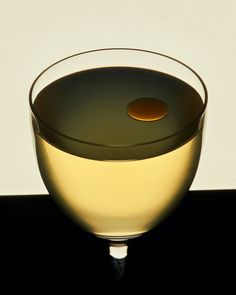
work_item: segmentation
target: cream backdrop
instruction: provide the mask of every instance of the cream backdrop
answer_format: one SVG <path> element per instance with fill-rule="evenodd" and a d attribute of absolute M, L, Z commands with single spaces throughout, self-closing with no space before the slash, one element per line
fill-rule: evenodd
<path fill-rule="evenodd" d="M 227 189 L 236 188 L 236 98 L 235 94 L 236 50 L 236 0 L 147 0 L 143 1 L 135 0 L 121 0 L 117 1 L 109 0 L 20 0 L 0 0 L 0 140 L 0 195 L 36 194 L 47 193 L 39 174 L 35 157 L 29 117 L 28 94 L 30 86 L 37 74 L 50 64 L 64 57 L 78 52 L 96 48 L 113 47 L 133 47 L 151 50 L 167 54 L 181 60 L 196 70 L 205 81 L 209 92 L 209 101 L 203 150 L 198 172 L 190 189 Z"/>

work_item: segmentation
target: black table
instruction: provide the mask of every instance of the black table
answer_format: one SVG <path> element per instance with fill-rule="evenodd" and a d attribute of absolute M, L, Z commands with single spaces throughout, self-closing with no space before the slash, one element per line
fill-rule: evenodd
<path fill-rule="evenodd" d="M 169 294 L 170 292 L 191 294 L 195 292 L 212 294 L 217 291 L 223 294 L 234 294 L 236 290 L 235 270 L 236 266 L 236 244 L 235 240 L 236 232 L 236 190 L 190 191 L 172 214 L 163 221 L 158 227 L 129 243 L 129 253 L 126 266 L 125 289 L 127 294 L 138 294 L 142 290 L 147 294 Z M 17 290 L 17 294 L 56 293 L 66 290 L 63 294 L 91 294 L 95 290 L 97 294 L 113 294 L 113 279 L 107 243 L 82 230 L 61 211 L 49 195 L 36 195 L 32 196 L 0 196 L 0 294 L 12 294 L 13 290 Z"/>

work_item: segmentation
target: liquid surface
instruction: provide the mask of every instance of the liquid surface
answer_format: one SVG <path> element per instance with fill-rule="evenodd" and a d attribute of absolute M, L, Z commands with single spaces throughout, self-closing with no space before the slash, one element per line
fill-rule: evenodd
<path fill-rule="evenodd" d="M 174 77 L 162 73 L 144 69 L 121 67 L 111 67 L 88 70 L 72 74 L 55 81 L 41 91 L 34 101 L 33 108 L 39 119 L 37 123 L 41 133 L 53 144 L 73 154 L 93 159 L 136 159 L 145 158 L 170 151 L 189 139 L 196 131 L 196 126 L 191 126 L 192 122 L 197 119 L 202 109 L 202 100 L 196 91 L 186 83 Z M 140 113 L 144 112 L 140 121 L 128 115 L 127 108 L 141 98 L 147 98 L 158 101 L 163 104 L 159 109 L 159 115 L 154 113 L 154 117 L 158 115 L 162 120 L 141 120 L 146 118 L 144 106 L 136 112 L 136 116 L 140 117 Z M 161 141 L 162 143 L 142 147 L 144 144 Z M 169 140 L 162 140 L 174 135 L 178 134 Z M 181 133 L 188 125 L 190 128 Z"/>

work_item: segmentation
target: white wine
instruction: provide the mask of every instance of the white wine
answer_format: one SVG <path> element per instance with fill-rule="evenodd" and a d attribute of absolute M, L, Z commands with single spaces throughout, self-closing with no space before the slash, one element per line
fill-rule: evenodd
<path fill-rule="evenodd" d="M 172 208 L 183 194 L 189 187 L 193 179 L 197 167 L 201 143 L 201 133 L 199 133 L 187 143 L 171 152 L 155 157 L 135 161 L 101 161 L 88 159 L 73 155 L 57 148 L 48 142 L 36 133 L 36 141 L 39 164 L 44 181 L 50 193 L 57 198 L 73 217 L 76 220 L 84 225 L 90 231 L 100 236 L 113 237 L 122 237 L 140 234 L 147 231 L 163 218 Z"/>
<path fill-rule="evenodd" d="M 87 230 L 101 237 L 111 238 L 125 238 L 139 235 L 147 231 L 160 222 L 175 205 L 189 188 L 196 172 L 200 156 L 202 137 L 202 115 L 203 103 L 201 97 L 191 86 L 176 78 L 166 74 L 145 69 L 116 67 L 108 67 L 78 72 L 57 80 L 46 87 L 38 94 L 33 105 L 35 117 L 33 119 L 37 156 L 41 174 L 48 191 L 77 222 Z M 138 105 L 140 101 L 145 103 L 146 107 Z"/>

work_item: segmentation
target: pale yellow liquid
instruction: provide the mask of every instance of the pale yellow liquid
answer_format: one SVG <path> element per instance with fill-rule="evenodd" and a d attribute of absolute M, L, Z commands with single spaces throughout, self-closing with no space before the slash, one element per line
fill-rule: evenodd
<path fill-rule="evenodd" d="M 162 155 L 141 160 L 123 161 L 116 160 L 104 161 L 83 158 L 63 151 L 52 145 L 35 132 L 36 148 L 40 171 L 45 184 L 48 190 L 62 206 L 72 218 L 87 230 L 97 235 L 110 238 L 117 237 L 125 237 L 138 235 L 147 231 L 160 222 L 175 206 L 190 186 L 194 177 L 198 165 L 201 147 L 202 130 L 186 143 L 178 148 Z"/>

